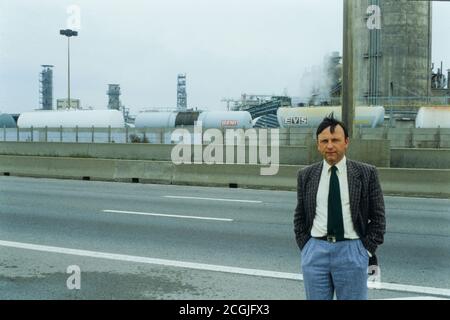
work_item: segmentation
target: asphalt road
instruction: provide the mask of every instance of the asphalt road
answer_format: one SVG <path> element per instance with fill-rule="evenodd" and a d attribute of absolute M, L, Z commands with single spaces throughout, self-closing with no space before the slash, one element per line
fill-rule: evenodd
<path fill-rule="evenodd" d="M 0 177 L 0 299 L 270 299 L 304 299 L 299 253 L 294 238 L 292 221 L 296 198 L 296 192 L 162 185 L 136 184 L 6 177 Z M 381 290 L 369 289 L 369 299 L 433 297 L 450 298 L 450 199 L 386 197 L 387 231 L 385 242 L 378 251 L 381 268 Z M 66 282 L 78 272 L 66 272 L 69 266 L 78 266 L 80 289 L 69 289 Z"/>

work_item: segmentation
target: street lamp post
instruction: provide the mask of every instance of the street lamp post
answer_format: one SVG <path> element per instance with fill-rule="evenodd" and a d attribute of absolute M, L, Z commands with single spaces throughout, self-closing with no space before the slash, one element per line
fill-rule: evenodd
<path fill-rule="evenodd" d="M 66 36 L 67 36 L 68 42 L 68 106 L 69 110 L 71 108 L 70 91 L 70 37 L 74 36 L 78 36 L 78 32 L 70 29 L 63 29 L 65 30 L 60 30 L 60 34 Z"/>

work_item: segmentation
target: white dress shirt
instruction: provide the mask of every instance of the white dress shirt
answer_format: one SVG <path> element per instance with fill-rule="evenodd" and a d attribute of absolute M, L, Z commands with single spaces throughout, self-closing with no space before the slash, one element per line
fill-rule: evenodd
<path fill-rule="evenodd" d="M 331 166 L 323 159 L 323 167 L 317 193 L 316 213 L 311 232 L 311 236 L 316 237 L 322 237 L 327 235 L 328 205 L 328 199 L 331 170 Z M 359 239 L 359 237 L 355 231 L 351 216 L 348 184 L 347 173 L 346 158 L 345 156 L 334 166 L 338 167 L 336 172 L 339 180 L 339 183 L 342 209 L 344 232 L 344 237 L 348 239 Z"/>

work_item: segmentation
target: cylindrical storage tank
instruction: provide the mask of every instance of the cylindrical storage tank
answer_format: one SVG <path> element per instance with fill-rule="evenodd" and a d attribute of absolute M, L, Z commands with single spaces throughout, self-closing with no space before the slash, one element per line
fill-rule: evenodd
<path fill-rule="evenodd" d="M 175 121 L 177 116 L 177 112 L 141 112 L 136 116 L 135 123 L 135 128 L 175 128 Z"/>
<path fill-rule="evenodd" d="M 443 106 L 441 107 L 421 107 L 418 111 L 415 124 L 416 128 L 450 128 L 450 106 Z"/>
<path fill-rule="evenodd" d="M 278 121 L 281 128 L 298 127 L 317 127 L 325 117 L 333 113 L 335 118 L 339 120 L 342 120 L 341 111 L 341 106 L 335 107 L 306 107 L 284 108 L 278 108 L 277 115 Z M 354 125 L 357 127 L 372 127 L 372 128 L 383 125 L 384 117 L 385 112 L 384 107 L 379 106 L 367 107 L 360 106 L 355 108 L 355 116 Z"/>
<path fill-rule="evenodd" d="M 106 128 L 110 126 L 113 128 L 123 128 L 125 125 L 123 115 L 120 111 L 114 110 L 64 110 L 60 111 L 42 111 L 26 112 L 19 115 L 17 126 L 25 128 L 33 127 L 36 128 L 41 128 L 45 127 L 54 128 L 58 127 L 73 128 L 78 126 L 80 128 L 89 128 L 93 126 L 99 128 Z"/>
<path fill-rule="evenodd" d="M 235 129 L 239 128 L 246 129 L 252 128 L 252 119 L 250 113 L 246 111 L 205 111 L 199 114 L 198 121 L 202 121 L 202 127 L 206 129 L 213 128 Z"/>
<path fill-rule="evenodd" d="M 384 122 L 385 110 L 383 106 L 378 106 L 364 107 L 360 106 L 355 108 L 355 112 L 354 127 L 369 127 L 373 128 L 382 126 Z"/>
<path fill-rule="evenodd" d="M 175 121 L 175 125 L 176 127 L 183 126 L 194 126 L 196 123 L 199 117 L 200 112 L 194 111 L 196 112 L 188 111 L 183 111 L 177 113 Z"/>
<path fill-rule="evenodd" d="M 17 126 L 15 121 L 12 115 L 8 114 L 0 114 L 0 128 L 16 128 Z"/>

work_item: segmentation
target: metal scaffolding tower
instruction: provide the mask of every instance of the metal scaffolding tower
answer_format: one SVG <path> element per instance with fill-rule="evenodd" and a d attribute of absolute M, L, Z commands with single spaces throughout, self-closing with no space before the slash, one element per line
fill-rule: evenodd
<path fill-rule="evenodd" d="M 108 84 L 109 88 L 108 89 L 107 94 L 109 98 L 108 103 L 108 109 L 119 110 L 120 110 L 121 106 L 120 97 L 121 92 L 120 91 L 120 85 L 118 84 Z"/>
<path fill-rule="evenodd" d="M 39 102 L 40 105 L 43 110 L 52 110 L 53 108 L 53 65 L 42 65 L 43 69 L 40 73 L 39 82 L 39 95 L 40 93 Z"/>
<path fill-rule="evenodd" d="M 187 104 L 186 83 L 186 74 L 178 74 L 177 83 L 177 110 L 185 111 L 187 108 Z"/>

